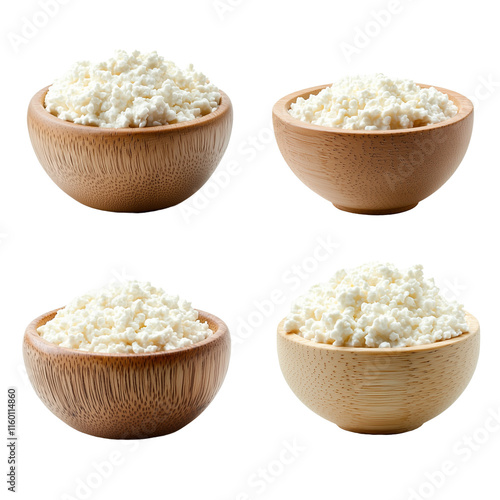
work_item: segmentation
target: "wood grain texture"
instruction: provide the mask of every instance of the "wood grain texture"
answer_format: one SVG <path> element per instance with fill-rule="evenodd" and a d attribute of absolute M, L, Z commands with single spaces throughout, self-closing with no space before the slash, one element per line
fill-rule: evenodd
<path fill-rule="evenodd" d="M 343 429 L 359 433 L 390 434 L 409 431 L 417 428 L 449 407 L 462 393 L 472 377 L 478 360 L 480 339 L 478 322 L 472 315 L 466 314 L 470 332 L 450 340 L 420 346 L 403 348 L 364 348 L 336 347 L 307 340 L 296 334 L 285 334 L 282 321 L 278 328 L 278 353 L 281 370 L 290 388 L 304 404 L 319 415 L 335 423 Z"/>
<path fill-rule="evenodd" d="M 436 87 L 440 91 L 447 94 L 458 107 L 459 111 L 452 119 L 433 125 L 409 129 L 382 131 L 347 130 L 309 124 L 292 117 L 288 112 L 291 104 L 299 97 L 307 98 L 311 94 L 316 94 L 328 85 L 322 85 L 293 93 L 279 100 L 273 108 L 273 123 L 278 146 L 286 162 L 301 181 L 318 194 L 330 201 L 339 209 L 362 214 L 389 214 L 409 210 L 444 184 L 455 171 L 463 159 L 471 137 L 473 124 L 473 106 L 470 100 L 455 92 Z M 418 84 L 424 88 L 430 86 Z"/>
<path fill-rule="evenodd" d="M 36 319 L 28 326 L 24 337 L 23 350 L 24 360 L 29 378 L 39 398 L 56 416 L 75 429 L 94 436 L 117 439 L 139 439 L 164 435 L 177 431 L 195 419 L 210 403 L 223 383 L 230 359 L 230 334 L 224 322 L 211 314 L 199 311 L 199 319 L 208 322 L 214 334 L 202 341 L 189 347 L 164 352 L 143 354 L 112 354 L 92 353 L 60 347 L 50 343 L 39 336 L 37 329 L 55 316 L 56 310 L 43 315 Z"/>
<path fill-rule="evenodd" d="M 88 206 L 103 210 L 121 212 L 143 212 L 166 208 L 180 203 L 195 193 L 208 180 L 221 160 L 230 139 L 233 115 L 231 102 L 226 94 L 221 91 L 221 104 L 212 113 L 188 122 L 155 127 L 112 129 L 75 124 L 58 118 L 49 113 L 43 106 L 47 87 L 33 96 L 28 109 L 28 128 L 33 147 L 39 161 L 52 180 L 64 191 L 76 200 Z"/>

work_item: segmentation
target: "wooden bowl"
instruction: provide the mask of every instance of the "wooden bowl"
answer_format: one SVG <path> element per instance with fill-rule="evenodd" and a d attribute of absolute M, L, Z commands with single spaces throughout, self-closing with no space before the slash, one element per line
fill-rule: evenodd
<path fill-rule="evenodd" d="M 470 332 L 453 339 L 415 347 L 397 348 L 370 348 L 336 347 L 307 340 L 297 334 L 288 334 L 283 330 L 284 319 L 278 327 L 278 353 L 281 369 L 288 384 L 297 397 L 313 411 L 348 431 L 373 434 L 394 434 L 412 430 L 438 415 L 450 406 L 466 388 L 474 372 L 478 360 L 480 339 L 478 322 L 472 315 L 466 314 Z"/>
<path fill-rule="evenodd" d="M 437 124 L 407 129 L 382 131 L 349 130 L 309 124 L 293 117 L 287 112 L 298 97 L 308 98 L 310 94 L 316 94 L 329 85 L 322 85 L 293 93 L 279 100 L 273 107 L 273 121 L 275 134 L 280 151 L 291 169 L 304 184 L 342 210 L 364 214 L 388 214 L 402 212 L 413 208 L 422 200 L 434 192 L 448 180 L 457 168 L 465 155 L 471 137 L 473 122 L 473 105 L 469 99 L 455 92 L 436 87 L 440 91 L 447 94 L 458 108 L 458 113 L 452 118 Z M 418 84 L 425 88 L 431 86 Z"/>
<path fill-rule="evenodd" d="M 38 92 L 31 100 L 28 110 L 28 128 L 32 144 L 39 161 L 53 181 L 64 191 L 76 200 L 88 206 L 103 210 L 119 212 L 143 212 L 166 208 L 180 203 L 198 191 L 212 174 L 223 156 L 229 141 L 233 119 L 232 106 L 229 98 L 223 91 L 219 107 L 208 115 L 186 122 L 163 126 L 113 129 L 75 124 L 54 116 L 45 109 L 44 100 L 49 86 Z"/>
<path fill-rule="evenodd" d="M 226 324 L 216 316 L 198 310 L 200 320 L 207 322 L 214 333 L 206 339 L 187 347 L 163 352 L 138 354 L 118 354 L 94 353 L 65 348 L 50 343 L 38 335 L 37 328 L 53 318 L 58 310 L 54 310 L 37 318 L 28 326 L 24 336 L 23 353 L 28 376 L 39 398 L 56 416 L 75 429 L 94 436 L 116 439 L 138 439 L 159 436 L 175 432 L 191 422 L 209 405 L 223 383 L 230 359 L 230 335 Z"/>

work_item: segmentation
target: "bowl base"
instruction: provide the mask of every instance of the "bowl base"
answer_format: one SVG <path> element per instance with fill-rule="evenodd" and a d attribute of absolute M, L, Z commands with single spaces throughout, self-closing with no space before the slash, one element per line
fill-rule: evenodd
<path fill-rule="evenodd" d="M 417 203 L 402 207 L 386 209 L 361 209 L 350 207 L 346 207 L 341 205 L 333 204 L 337 209 L 348 212 L 353 213 L 368 215 L 386 215 L 395 214 L 407 211 L 412 209 L 418 205 L 418 201 Z"/>
<path fill-rule="evenodd" d="M 166 429 L 165 428 L 155 432 L 141 432 L 136 429 L 132 429 L 123 431 L 115 431 L 111 430 L 107 431 L 102 431 L 99 429 L 84 429 L 78 426 L 78 427 L 66 422 L 65 423 L 74 429 L 84 434 L 99 438 L 105 439 L 126 441 L 127 440 L 140 440 L 151 439 L 164 436 L 178 432 L 190 423 L 192 422 L 190 421 L 180 425 Z"/>
<path fill-rule="evenodd" d="M 420 424 L 414 427 L 397 428 L 391 429 L 373 429 L 353 428 L 349 428 L 341 426 L 337 426 L 344 430 L 350 432 L 361 434 L 382 435 L 386 435 L 399 434 L 412 431 L 418 429 L 423 424 Z"/>

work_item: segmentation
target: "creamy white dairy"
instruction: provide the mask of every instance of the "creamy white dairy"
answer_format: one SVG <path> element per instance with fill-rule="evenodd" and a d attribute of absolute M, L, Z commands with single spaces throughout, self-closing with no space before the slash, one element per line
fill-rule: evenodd
<path fill-rule="evenodd" d="M 312 341 L 340 346 L 367 347 L 405 347 L 431 343 L 455 337 L 468 331 L 463 306 L 455 302 L 449 302 L 443 297 L 432 279 L 425 279 L 422 266 L 418 265 L 404 271 L 399 270 L 390 264 L 374 264 L 359 267 L 348 271 L 344 270 L 338 271 L 330 281 L 313 286 L 306 294 L 296 300 L 284 324 L 285 332 L 296 333 Z"/>
<path fill-rule="evenodd" d="M 115 353 L 144 353 L 171 350 L 191 345 L 203 340 L 213 333 L 207 323 L 198 320 L 198 312 L 192 308 L 190 303 L 174 295 L 168 295 L 162 289 L 153 287 L 150 283 L 132 281 L 121 285 L 113 286 L 90 292 L 73 300 L 64 308 L 58 311 L 55 317 L 37 330 L 41 337 L 50 342 L 59 346 L 92 352 Z"/>
<path fill-rule="evenodd" d="M 356 130 L 393 130 L 424 126 L 444 121 L 456 115 L 458 108 L 447 95 L 433 88 L 421 88 L 410 80 L 396 79 L 392 80 L 383 74 L 377 74 L 366 76 L 346 77 L 306 99 L 298 98 L 291 106 L 289 113 L 294 117 L 302 121 L 317 125 Z"/>
<path fill-rule="evenodd" d="M 87 61 L 76 63 L 67 74 L 55 81 L 48 91 L 45 98 L 45 107 L 52 114 L 64 120 L 80 124 L 111 128 L 144 127 L 170 124 L 192 120 L 210 113 L 218 107 L 221 96 L 218 88 L 209 81 L 206 76 L 189 66 L 186 70 L 182 70 L 172 62 L 166 61 L 155 52 L 148 53 L 117 51 L 114 56 L 106 61 L 94 64 Z"/>

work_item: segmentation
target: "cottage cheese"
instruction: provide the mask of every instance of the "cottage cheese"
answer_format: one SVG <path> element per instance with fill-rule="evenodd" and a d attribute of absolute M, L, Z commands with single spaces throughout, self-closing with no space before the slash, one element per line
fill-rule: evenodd
<path fill-rule="evenodd" d="M 168 295 L 161 289 L 153 287 L 150 283 L 132 281 L 122 285 L 112 286 L 88 293 L 75 299 L 64 308 L 58 311 L 55 317 L 37 330 L 41 337 L 50 342 L 59 346 L 92 352 L 111 353 L 149 353 L 174 349 L 192 345 L 206 338 L 213 333 L 207 323 L 199 321 L 197 310 L 192 308 L 190 303 L 174 295 Z"/>
<path fill-rule="evenodd" d="M 221 96 L 217 87 L 211 83 L 203 74 L 195 71 L 191 64 L 184 72 L 172 62 L 166 61 L 155 52 L 144 54 L 136 51 L 129 54 L 124 51 L 117 51 L 114 57 L 104 62 L 93 64 L 87 61 L 76 63 L 67 74 L 53 83 L 46 95 L 45 107 L 52 114 L 64 120 L 80 124 L 111 128 L 142 127 L 171 124 L 191 120 L 210 113 L 218 107 Z"/>
<path fill-rule="evenodd" d="M 432 87 L 428 88 L 421 88 L 412 81 L 399 79 L 392 80 L 383 74 L 376 74 L 371 76 L 346 77 L 306 99 L 300 97 L 291 106 L 289 113 L 294 117 L 302 121 L 317 125 L 356 130 L 392 130 L 424 126 L 444 121 L 456 115 L 458 109 L 448 96 Z"/>
<path fill-rule="evenodd" d="M 336 346 L 371 347 L 405 347 L 431 343 L 458 336 L 468 330 L 463 307 L 455 302 L 448 302 L 442 295 L 432 279 L 424 279 L 422 266 L 418 265 L 402 272 L 390 264 L 363 265 L 350 271 L 340 270 L 329 282 L 316 285 L 296 301 L 284 324 L 285 332 L 296 333 L 307 339 Z"/>

